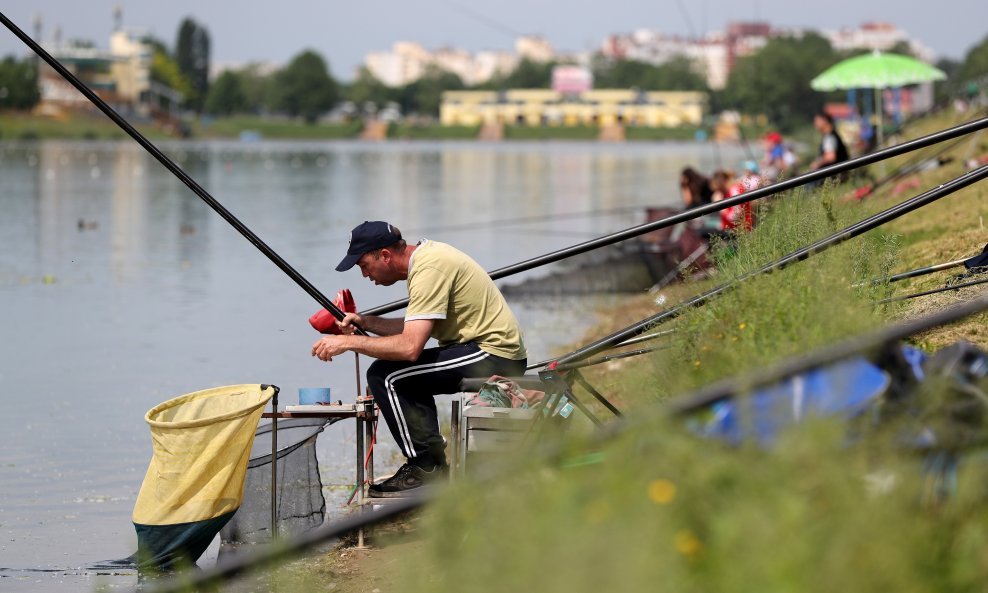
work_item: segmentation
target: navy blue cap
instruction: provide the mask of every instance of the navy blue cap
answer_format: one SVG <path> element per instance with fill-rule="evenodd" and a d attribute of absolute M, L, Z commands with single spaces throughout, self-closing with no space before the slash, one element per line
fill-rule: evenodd
<path fill-rule="evenodd" d="M 366 221 L 351 230 L 349 247 L 346 255 L 336 268 L 336 271 L 342 272 L 352 268 L 365 253 L 393 245 L 402 239 L 400 233 L 388 223 L 381 221 Z"/>

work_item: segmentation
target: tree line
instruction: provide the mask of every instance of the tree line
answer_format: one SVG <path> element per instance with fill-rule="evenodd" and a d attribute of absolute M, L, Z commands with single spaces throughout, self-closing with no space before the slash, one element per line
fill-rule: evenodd
<path fill-rule="evenodd" d="M 279 113 L 312 121 L 345 101 L 355 106 L 397 104 L 404 114 L 438 115 L 442 92 L 450 90 L 492 90 L 516 88 L 549 88 L 554 62 L 544 63 L 522 60 L 514 70 L 470 88 L 455 74 L 435 68 L 430 69 L 419 79 L 401 87 L 389 87 L 378 80 L 364 67 L 348 85 L 334 78 L 325 60 L 314 50 L 306 50 L 296 56 L 286 67 L 264 76 L 257 65 L 224 72 L 216 79 L 204 106 L 205 112 L 217 115 Z M 713 113 L 728 109 L 751 115 L 764 114 L 773 125 L 788 129 L 803 125 L 829 100 L 843 100 L 843 93 L 823 94 L 810 89 L 810 80 L 831 65 L 856 53 L 835 51 L 827 39 L 816 33 L 772 38 L 756 53 L 738 59 L 723 89 L 711 92 L 704 77 L 686 57 L 675 58 L 659 66 L 631 60 L 615 60 L 596 55 L 590 65 L 596 88 L 635 88 L 643 90 L 687 90 L 708 92 Z M 949 80 L 936 86 L 939 100 L 957 95 L 965 84 L 988 72 L 988 39 L 987 35 L 962 61 L 941 60 L 936 64 L 948 74 Z M 896 53 L 909 54 L 909 47 L 903 43 L 890 50 Z"/>
<path fill-rule="evenodd" d="M 390 87 L 378 80 L 365 68 L 361 68 L 354 80 L 347 85 L 334 79 L 324 59 L 314 50 L 306 50 L 292 59 L 286 67 L 266 76 L 259 74 L 259 66 L 251 65 L 243 69 L 224 71 L 215 81 L 205 106 L 207 114 L 230 115 L 237 113 L 283 113 L 312 121 L 345 101 L 359 111 L 395 103 L 403 113 L 431 116 L 438 115 L 442 92 L 452 90 L 493 90 L 517 88 L 549 88 L 555 62 L 543 63 L 524 59 L 511 72 L 497 76 L 482 84 L 467 87 L 456 74 L 432 66 L 419 79 L 399 87 Z M 677 59 L 659 66 L 624 60 L 611 62 L 599 59 L 594 64 L 595 87 L 604 88 L 640 88 L 644 90 L 707 90 L 704 78 L 692 69 L 687 59 Z"/>
<path fill-rule="evenodd" d="M 200 114 L 227 116 L 237 114 L 282 115 L 313 122 L 341 105 L 350 106 L 349 114 L 355 117 L 389 104 L 396 104 L 404 114 L 437 116 L 443 91 L 471 89 L 549 88 L 554 62 L 544 63 L 523 60 L 512 71 L 470 88 L 455 74 L 436 68 L 428 69 L 420 79 L 398 88 L 385 85 L 363 67 L 351 83 L 341 82 L 332 75 L 328 62 L 317 52 L 309 48 L 295 55 L 286 66 L 269 72 L 260 63 L 222 72 L 215 80 L 209 81 L 210 39 L 206 28 L 187 17 L 179 26 L 174 52 L 161 40 L 147 39 L 153 49 L 151 79 L 183 93 L 185 109 Z M 771 39 L 756 53 L 738 59 L 724 88 L 715 92 L 708 88 L 706 80 L 686 57 L 676 58 L 660 65 L 595 56 L 590 64 L 596 88 L 635 88 L 643 90 L 691 90 L 708 92 L 713 113 L 729 108 L 747 114 L 763 114 L 774 125 L 785 129 L 803 124 L 829 99 L 838 97 L 812 91 L 809 82 L 815 75 L 852 53 L 835 51 L 824 37 L 812 33 Z M 29 109 L 38 101 L 36 60 L 7 58 L 0 62 L 0 108 Z M 942 60 L 937 64 L 950 78 L 937 86 L 938 99 L 958 95 L 973 81 L 983 83 L 988 67 L 988 35 L 960 61 Z M 902 44 L 891 51 L 908 54 L 908 47 Z"/>

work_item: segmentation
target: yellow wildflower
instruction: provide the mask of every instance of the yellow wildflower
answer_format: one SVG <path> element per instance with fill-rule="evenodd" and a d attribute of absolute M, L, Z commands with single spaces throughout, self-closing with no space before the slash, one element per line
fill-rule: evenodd
<path fill-rule="evenodd" d="M 702 550 L 702 544 L 695 534 L 691 530 L 686 529 L 676 532 L 674 539 L 674 544 L 677 551 L 691 560 L 696 558 Z"/>
<path fill-rule="evenodd" d="M 668 480 L 662 479 L 658 479 L 651 481 L 648 487 L 648 495 L 651 500 L 657 504 L 664 505 L 671 503 L 675 499 L 677 490 L 675 484 Z"/>

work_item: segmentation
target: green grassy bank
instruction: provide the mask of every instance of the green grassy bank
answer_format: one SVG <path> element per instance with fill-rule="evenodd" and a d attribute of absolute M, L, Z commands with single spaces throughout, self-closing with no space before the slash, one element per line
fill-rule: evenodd
<path fill-rule="evenodd" d="M 102 113 L 80 114 L 57 118 L 37 116 L 21 112 L 3 111 L 0 115 L 0 141 L 54 139 L 79 140 L 121 140 L 130 137 Z M 134 126 L 146 137 L 156 139 L 165 138 L 170 135 L 153 124 L 138 124 Z"/>

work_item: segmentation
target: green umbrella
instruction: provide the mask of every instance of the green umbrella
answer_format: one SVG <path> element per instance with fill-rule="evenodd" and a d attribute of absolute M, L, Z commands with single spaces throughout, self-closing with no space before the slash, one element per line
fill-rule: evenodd
<path fill-rule="evenodd" d="M 823 91 L 858 88 L 875 88 L 879 89 L 894 88 L 926 82 L 946 79 L 945 73 L 934 67 L 911 57 L 895 54 L 875 51 L 869 54 L 860 55 L 842 61 L 830 67 L 811 81 L 811 86 L 814 90 Z"/>
<path fill-rule="evenodd" d="M 879 118 L 878 133 L 879 146 L 881 143 L 881 109 L 880 90 L 945 79 L 945 73 L 939 69 L 911 57 L 889 53 L 876 52 L 852 57 L 835 64 L 813 79 L 810 84 L 814 90 L 823 91 L 862 88 L 874 88 L 876 96 L 876 107 Z"/>

